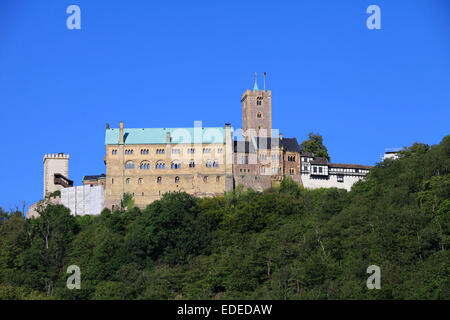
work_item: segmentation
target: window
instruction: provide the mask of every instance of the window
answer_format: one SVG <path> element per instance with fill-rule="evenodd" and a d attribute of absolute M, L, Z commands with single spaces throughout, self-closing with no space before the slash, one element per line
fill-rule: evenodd
<path fill-rule="evenodd" d="M 114 184 L 114 178 L 111 179 L 111 184 Z"/>
<path fill-rule="evenodd" d="M 257 118 L 262 118 L 262 116 L 261 112 L 258 112 L 257 114 Z"/>
<path fill-rule="evenodd" d="M 157 183 L 161 183 L 162 181 L 162 177 L 158 177 L 157 179 Z"/>
<path fill-rule="evenodd" d="M 175 183 L 179 183 L 180 181 L 180 179 L 177 175 L 175 178 Z"/>
<path fill-rule="evenodd" d="M 189 148 L 188 150 L 187 148 L 187 153 L 190 154 L 195 154 L 195 148 Z"/>
<path fill-rule="evenodd" d="M 214 168 L 218 168 L 219 166 L 219 162 L 216 160 L 214 160 L 213 165 Z"/>
<path fill-rule="evenodd" d="M 319 173 L 322 173 L 323 172 L 323 168 L 321 167 L 319 167 Z"/>
<path fill-rule="evenodd" d="M 290 175 L 294 175 L 295 173 L 295 169 L 294 168 L 290 168 Z"/>
<path fill-rule="evenodd" d="M 138 179 L 138 184 L 143 184 L 143 179 L 141 178 Z"/>
<path fill-rule="evenodd" d="M 172 149 L 172 154 L 180 154 L 180 149 L 176 148 L 177 149 Z"/>
<path fill-rule="evenodd" d="M 220 176 L 217 176 L 216 178 L 216 182 L 220 182 Z"/>
<path fill-rule="evenodd" d="M 134 169 L 135 167 L 134 162 L 132 161 L 127 161 L 125 164 L 125 169 Z"/>
<path fill-rule="evenodd" d="M 172 161 L 171 168 L 172 169 L 180 169 L 181 167 L 181 163 L 178 161 L 174 161 L 173 163 Z"/>
<path fill-rule="evenodd" d="M 147 161 L 145 161 L 140 164 L 140 169 L 142 170 L 146 170 L 150 169 L 150 163 Z"/>
<path fill-rule="evenodd" d="M 142 149 L 140 150 L 141 154 L 142 155 L 149 154 L 149 149 Z"/>
<path fill-rule="evenodd" d="M 260 168 L 261 174 L 264 174 L 266 172 L 266 168 L 264 167 L 262 167 Z"/>
<path fill-rule="evenodd" d="M 219 154 L 223 152 L 223 149 L 222 148 L 218 148 L 217 151 Z"/>
<path fill-rule="evenodd" d="M 165 169 L 165 162 L 161 161 L 158 161 L 155 166 L 155 169 Z"/>
<path fill-rule="evenodd" d="M 126 180 L 126 184 L 130 184 L 130 178 L 127 178 Z"/>
<path fill-rule="evenodd" d="M 144 192 L 142 192 L 142 196 L 144 196 Z"/>
<path fill-rule="evenodd" d="M 117 149 L 113 149 L 111 153 L 113 154 L 111 155 L 117 155 Z"/>
<path fill-rule="evenodd" d="M 248 156 L 240 156 L 239 161 L 240 159 L 240 163 L 238 164 L 248 164 Z"/>
<path fill-rule="evenodd" d="M 203 179 L 203 180 L 206 184 L 208 180 L 208 176 L 204 176 Z"/>
<path fill-rule="evenodd" d="M 342 175 L 337 175 L 337 182 L 344 182 L 344 176 Z"/>
<path fill-rule="evenodd" d="M 288 161 L 292 161 L 290 162 L 295 161 L 295 158 L 297 157 L 293 156 L 288 156 Z"/>
<path fill-rule="evenodd" d="M 203 148 L 203 153 L 207 153 L 207 154 L 211 153 L 211 148 Z"/>
<path fill-rule="evenodd" d="M 195 163 L 194 160 L 190 160 L 189 164 L 189 168 L 194 168 L 195 167 Z"/>
<path fill-rule="evenodd" d="M 205 167 L 211 168 L 212 166 L 212 161 L 211 160 L 207 160 L 205 165 L 207 166 Z"/>
<path fill-rule="evenodd" d="M 126 149 L 125 152 L 126 153 L 124 154 L 131 155 L 134 153 L 133 149 Z"/>
<path fill-rule="evenodd" d="M 165 152 L 165 150 L 163 149 L 156 149 L 156 154 L 164 154 Z"/>
<path fill-rule="evenodd" d="M 317 168 L 315 165 L 313 168 L 313 172 L 316 173 L 317 173 Z"/>

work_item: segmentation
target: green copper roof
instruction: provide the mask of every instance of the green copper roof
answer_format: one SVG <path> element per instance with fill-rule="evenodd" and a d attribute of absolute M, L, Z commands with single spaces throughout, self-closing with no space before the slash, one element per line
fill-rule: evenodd
<path fill-rule="evenodd" d="M 173 144 L 190 143 L 225 143 L 225 127 L 195 127 L 193 128 L 124 128 L 124 143 L 129 145 L 134 144 L 165 144 L 169 143 Z M 119 128 L 106 129 L 105 141 L 105 145 L 113 145 L 119 143 Z M 171 141 L 167 143 L 167 133 L 170 132 Z"/>
<path fill-rule="evenodd" d="M 257 74 L 255 71 L 255 82 L 254 86 L 253 91 L 258 91 L 259 89 L 257 83 Z"/>

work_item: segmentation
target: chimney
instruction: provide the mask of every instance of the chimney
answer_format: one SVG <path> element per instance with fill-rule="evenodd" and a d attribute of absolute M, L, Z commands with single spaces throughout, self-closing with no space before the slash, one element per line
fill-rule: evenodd
<path fill-rule="evenodd" d="M 120 122 L 119 133 L 119 144 L 124 144 L 124 133 L 123 129 L 124 129 L 123 121 Z"/>
<path fill-rule="evenodd" d="M 106 130 L 109 130 L 110 128 L 109 123 L 106 123 Z"/>
<path fill-rule="evenodd" d="M 283 136 L 280 132 L 279 137 L 280 138 L 278 139 L 283 140 Z"/>
<path fill-rule="evenodd" d="M 170 143 L 171 141 L 171 139 L 170 132 L 166 132 L 166 143 Z"/>

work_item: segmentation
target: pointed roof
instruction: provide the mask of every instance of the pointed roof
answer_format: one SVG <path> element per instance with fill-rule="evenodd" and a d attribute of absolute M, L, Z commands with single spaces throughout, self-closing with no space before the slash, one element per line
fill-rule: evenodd
<path fill-rule="evenodd" d="M 259 91 L 259 89 L 257 83 L 257 74 L 255 71 L 255 83 L 253 89 L 253 91 Z"/>

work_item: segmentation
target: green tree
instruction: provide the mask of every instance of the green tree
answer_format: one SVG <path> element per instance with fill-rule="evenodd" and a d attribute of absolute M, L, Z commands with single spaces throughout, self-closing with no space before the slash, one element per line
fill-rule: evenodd
<path fill-rule="evenodd" d="M 312 132 L 308 134 L 309 139 L 308 140 L 304 140 L 301 144 L 301 148 L 303 152 L 308 152 L 312 153 L 315 157 L 323 157 L 330 161 L 330 157 L 328 153 L 327 147 L 323 144 L 323 138 L 320 134 L 316 134 Z"/>

